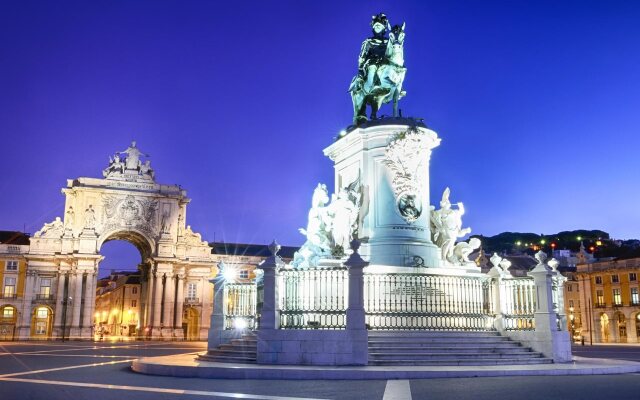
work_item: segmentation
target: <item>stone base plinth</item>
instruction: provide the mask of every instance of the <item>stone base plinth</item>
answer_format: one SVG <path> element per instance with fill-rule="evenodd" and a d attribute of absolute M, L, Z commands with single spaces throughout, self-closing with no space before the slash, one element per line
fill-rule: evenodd
<path fill-rule="evenodd" d="M 366 330 L 299 330 L 282 329 L 278 330 L 260 330 L 257 335 L 257 364 L 300 365 L 366 365 L 368 361 L 368 336 Z"/>
<path fill-rule="evenodd" d="M 347 187 L 356 187 L 361 198 L 360 213 L 358 223 L 358 237 L 362 244 L 360 253 L 365 261 L 372 265 L 410 267 L 414 266 L 439 267 L 439 249 L 431 241 L 430 220 L 429 161 L 432 150 L 441 143 L 436 133 L 415 120 L 403 118 L 392 118 L 354 129 L 325 149 L 323 153 L 335 162 L 335 194 Z"/>

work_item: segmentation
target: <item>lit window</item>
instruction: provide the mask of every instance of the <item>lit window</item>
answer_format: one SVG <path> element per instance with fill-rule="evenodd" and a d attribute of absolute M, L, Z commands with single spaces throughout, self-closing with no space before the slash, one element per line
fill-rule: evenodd
<path fill-rule="evenodd" d="M 2 317 L 4 318 L 11 319 L 14 317 L 15 313 L 15 309 L 12 307 L 5 307 L 3 310 Z"/>
<path fill-rule="evenodd" d="M 629 281 L 637 281 L 637 274 L 635 273 L 629 273 Z"/>
<path fill-rule="evenodd" d="M 640 298 L 638 290 L 638 288 L 631 288 L 631 301 L 633 305 L 637 305 L 640 304 Z"/>
<path fill-rule="evenodd" d="M 620 289 L 613 289 L 613 297 L 614 305 L 619 306 L 622 304 L 621 297 Z"/>
<path fill-rule="evenodd" d="M 604 306 L 604 299 L 603 290 L 597 290 L 596 293 L 596 305 L 599 306 Z"/>
<path fill-rule="evenodd" d="M 6 271 L 17 271 L 18 269 L 18 261 L 12 260 L 6 262 Z"/>
<path fill-rule="evenodd" d="M 40 288 L 40 295 L 44 297 L 47 297 L 51 295 L 51 279 L 41 279 Z"/>
<path fill-rule="evenodd" d="M 619 276 L 620 275 L 615 274 L 611 275 L 611 283 L 619 283 Z"/>
<path fill-rule="evenodd" d="M 595 279 L 595 283 L 598 284 L 602 284 L 602 277 L 600 276 L 596 276 Z"/>
<path fill-rule="evenodd" d="M 36 309 L 36 318 L 47 318 L 49 314 L 49 310 L 45 307 L 40 307 Z"/>
<path fill-rule="evenodd" d="M 15 296 L 16 292 L 16 278 L 14 277 L 6 277 L 4 282 L 4 286 L 3 295 L 6 298 L 11 298 Z"/>

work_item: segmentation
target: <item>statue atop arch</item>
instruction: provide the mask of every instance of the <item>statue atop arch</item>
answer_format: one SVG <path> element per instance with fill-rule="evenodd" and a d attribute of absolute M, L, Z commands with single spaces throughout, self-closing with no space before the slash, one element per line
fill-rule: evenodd
<path fill-rule="evenodd" d="M 151 167 L 150 160 L 142 161 L 140 156 L 149 157 L 149 155 L 142 152 L 136 145 L 136 141 L 132 141 L 131 145 L 126 150 L 116 152 L 113 157 L 109 156 L 109 166 L 103 170 L 103 176 L 108 179 L 117 179 L 122 178 L 126 180 L 145 180 L 154 181 L 155 176 L 155 172 Z"/>

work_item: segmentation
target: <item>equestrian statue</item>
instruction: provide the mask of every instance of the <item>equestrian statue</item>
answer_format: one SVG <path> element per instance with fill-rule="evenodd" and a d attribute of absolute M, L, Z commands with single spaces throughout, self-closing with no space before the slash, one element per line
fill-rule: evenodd
<path fill-rule="evenodd" d="M 405 35 L 405 24 L 391 26 L 385 14 L 381 13 L 372 17 L 371 25 L 373 33 L 372 37 L 368 38 L 363 42 L 358 62 L 358 73 L 353 79 L 349 88 L 352 99 L 354 111 L 354 125 L 358 125 L 368 120 L 366 113 L 367 104 L 371 108 L 370 119 L 377 119 L 377 114 L 382 104 L 393 102 L 393 117 L 399 117 L 398 101 L 405 95 L 402 86 L 406 71 L 404 65 L 403 46 Z"/>

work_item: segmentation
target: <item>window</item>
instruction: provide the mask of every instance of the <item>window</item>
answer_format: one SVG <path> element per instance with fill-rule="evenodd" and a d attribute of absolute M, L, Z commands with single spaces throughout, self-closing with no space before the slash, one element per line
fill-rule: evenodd
<path fill-rule="evenodd" d="M 618 306 L 622 305 L 620 289 L 613 289 L 613 299 L 614 305 Z"/>
<path fill-rule="evenodd" d="M 41 279 L 40 286 L 40 295 L 44 297 L 47 297 L 51 295 L 51 279 Z"/>
<path fill-rule="evenodd" d="M 637 281 L 637 274 L 635 273 L 629 273 L 629 281 Z"/>
<path fill-rule="evenodd" d="M 569 300 L 569 306 L 570 308 L 574 308 L 574 304 L 573 300 Z"/>
<path fill-rule="evenodd" d="M 190 299 L 195 299 L 197 296 L 197 283 L 188 283 L 187 288 L 187 298 Z"/>
<path fill-rule="evenodd" d="M 46 335 L 46 321 L 38 321 L 36 322 L 35 333 L 37 335 Z"/>
<path fill-rule="evenodd" d="M 239 274 L 239 278 L 244 279 L 248 279 L 249 277 L 249 271 L 247 270 L 241 270 Z"/>
<path fill-rule="evenodd" d="M 15 314 L 15 309 L 12 307 L 5 307 L 3 310 L 3 312 L 2 317 L 8 319 L 13 319 L 13 318 Z"/>
<path fill-rule="evenodd" d="M 16 292 L 16 278 L 14 277 L 6 277 L 4 282 L 4 286 L 3 295 L 6 298 L 11 298 L 15 296 Z"/>
<path fill-rule="evenodd" d="M 137 306 L 137 301 L 135 300 L 131 300 L 131 307 L 134 308 Z"/>
<path fill-rule="evenodd" d="M 18 261 L 12 260 L 6 262 L 6 271 L 17 271 L 18 269 Z"/>
<path fill-rule="evenodd" d="M 49 313 L 48 309 L 45 307 L 40 307 L 36 309 L 36 318 L 47 318 Z"/>
<path fill-rule="evenodd" d="M 568 292 L 572 292 L 573 290 L 573 285 L 569 284 L 567 284 L 567 290 Z"/>
<path fill-rule="evenodd" d="M 637 305 L 640 304 L 640 298 L 638 290 L 638 288 L 631 288 L 631 302 L 633 305 Z"/>
<path fill-rule="evenodd" d="M 620 275 L 615 274 L 611 275 L 611 283 L 619 283 L 619 276 Z"/>
<path fill-rule="evenodd" d="M 597 290 L 596 293 L 596 306 L 604 306 L 604 301 L 603 290 Z"/>
<path fill-rule="evenodd" d="M 602 284 L 602 277 L 600 276 L 596 276 L 595 279 L 595 283 L 598 284 Z"/>
<path fill-rule="evenodd" d="M 136 294 L 138 293 L 138 289 L 137 287 L 133 287 L 131 292 L 132 294 Z"/>

